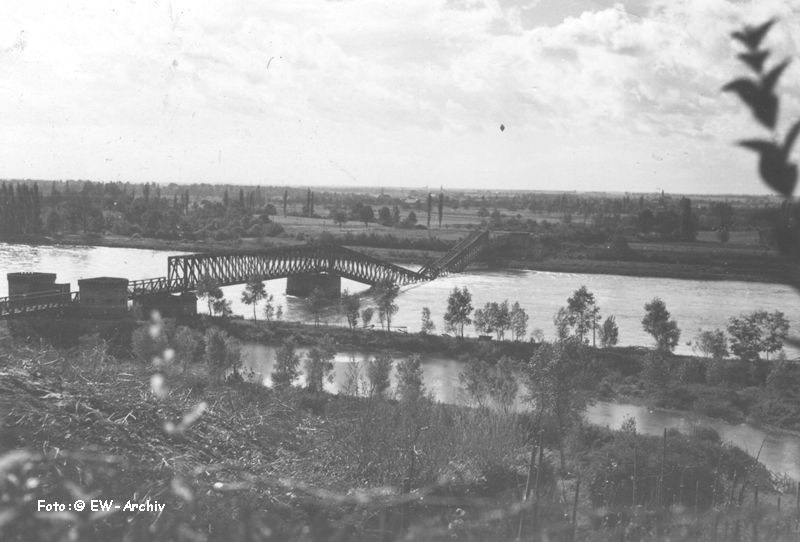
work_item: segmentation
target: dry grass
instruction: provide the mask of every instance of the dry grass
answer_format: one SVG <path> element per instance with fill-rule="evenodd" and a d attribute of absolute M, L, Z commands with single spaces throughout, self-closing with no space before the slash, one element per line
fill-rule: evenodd
<path fill-rule="evenodd" d="M 556 479 L 551 468 L 543 469 L 541 500 L 519 501 L 527 468 L 529 427 L 520 418 L 423 402 L 410 416 L 398 403 L 307 393 L 296 389 L 283 393 L 244 383 L 209 384 L 204 368 L 194 365 L 186 373 L 168 367 L 163 370 L 164 384 L 151 380 L 156 371 L 150 366 L 108 358 L 100 346 L 90 342 L 71 352 L 7 344 L 0 351 L 0 540 L 43 540 L 463 540 L 515 540 L 523 511 L 525 532 L 555 540 L 572 539 L 571 513 L 576 481 L 574 475 Z M 595 508 L 582 493 L 577 511 L 576 539 L 590 540 L 638 539 L 707 540 L 731 538 L 738 525 L 742 537 L 749 536 L 758 516 L 761 539 L 795 539 L 795 512 L 786 499 L 782 513 L 777 512 L 774 495 L 764 495 L 757 513 L 750 493 L 743 505 L 696 514 L 690 509 Z M 156 500 L 165 505 L 163 512 L 36 512 L 37 499 L 66 502 L 93 498 L 137 501 Z M 412 417 L 421 429 L 419 438 L 409 447 L 407 424 Z M 410 453 L 416 457 L 413 471 L 408 470 Z M 555 463 L 546 452 L 544 466 Z"/>

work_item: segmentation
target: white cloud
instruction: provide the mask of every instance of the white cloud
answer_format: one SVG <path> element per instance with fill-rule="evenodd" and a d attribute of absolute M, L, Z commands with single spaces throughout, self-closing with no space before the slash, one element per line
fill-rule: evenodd
<path fill-rule="evenodd" d="M 798 35 L 797 0 L 735 2 L 731 0 L 640 0 L 628 7 L 595 0 L 575 0 L 557 5 L 549 0 L 407 0 L 402 2 L 295 0 L 281 3 L 223 2 L 18 3 L 0 23 L 0 119 L 0 176 L 120 178 L 130 180 L 349 183 L 343 167 L 363 183 L 484 186 L 487 175 L 510 188 L 575 187 L 591 176 L 603 189 L 650 189 L 672 177 L 681 177 L 681 190 L 729 191 L 731 177 L 739 190 L 753 190 L 750 161 L 740 157 L 729 141 L 755 130 L 733 97 L 720 95 L 719 88 L 743 69 L 735 62 L 729 32 L 744 20 L 759 21 L 775 13 L 784 17 L 769 39 L 777 55 L 797 52 L 793 38 Z M 792 94 L 783 109 L 800 113 L 800 93 L 791 89 L 800 79 L 797 69 L 787 71 L 785 88 Z M 532 26 L 530 21 L 551 17 L 569 5 L 571 16 L 548 26 Z M 718 177 L 697 163 L 695 148 L 707 149 L 704 158 L 717 160 Z M 654 164 L 653 154 L 675 158 Z M 498 125 L 510 127 L 500 138 Z"/>

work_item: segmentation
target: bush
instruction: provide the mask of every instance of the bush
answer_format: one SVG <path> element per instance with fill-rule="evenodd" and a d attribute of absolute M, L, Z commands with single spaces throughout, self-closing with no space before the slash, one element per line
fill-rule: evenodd
<path fill-rule="evenodd" d="M 751 364 L 741 360 L 713 359 L 708 364 L 706 375 L 706 381 L 710 384 L 718 386 L 723 386 L 742 387 L 750 385 L 752 381 L 751 368 Z"/>
<path fill-rule="evenodd" d="M 238 370 L 241 364 L 241 359 L 240 348 L 238 342 L 223 331 L 217 328 L 210 328 L 206 330 L 204 344 L 205 342 L 205 361 L 208 367 L 209 375 L 217 380 L 222 381 L 232 377 L 239 378 Z"/>
<path fill-rule="evenodd" d="M 173 343 L 174 343 L 175 356 L 176 362 L 180 363 L 184 370 L 189 363 L 197 362 L 203 359 L 204 347 L 203 336 L 197 331 L 185 326 L 178 326 Z"/>
<path fill-rule="evenodd" d="M 162 320 L 157 318 L 151 320 L 133 331 L 131 339 L 131 349 L 135 359 L 148 363 L 160 360 L 162 359 L 175 334 L 175 325 L 174 320 Z"/>
<path fill-rule="evenodd" d="M 632 501 L 634 485 L 634 456 L 636 460 L 636 504 L 680 504 L 687 507 L 697 507 L 702 510 L 709 509 L 716 494 L 717 504 L 721 502 L 724 489 L 737 480 L 741 481 L 746 476 L 754 484 L 770 487 L 770 476 L 765 467 L 737 448 L 722 444 L 708 432 L 687 436 L 674 431 L 667 432 L 666 453 L 663 457 L 663 483 L 661 483 L 663 441 L 661 437 L 647 436 L 605 430 L 610 434 L 602 445 L 585 453 L 582 458 L 582 477 L 588 480 L 590 499 L 595 506 L 629 506 Z"/>
<path fill-rule="evenodd" d="M 694 437 L 700 440 L 715 443 L 721 442 L 721 438 L 719 434 L 715 429 L 708 427 L 701 427 L 703 426 L 694 428 Z"/>
<path fill-rule="evenodd" d="M 358 484 L 382 484 L 409 488 L 429 487 L 447 495 L 486 492 L 499 492 L 516 487 L 519 479 L 505 469 L 525 472 L 530 449 L 520 423 L 520 417 L 487 410 L 473 410 L 438 404 L 422 397 L 413 404 L 414 417 L 411 421 L 405 412 L 409 407 L 397 402 L 379 398 L 357 399 L 329 401 L 330 430 L 333 437 L 330 450 L 330 462 L 344 461 L 355 466 L 349 473 Z M 413 466 L 409 461 L 409 450 L 414 450 L 415 459 Z"/>
<path fill-rule="evenodd" d="M 393 360 L 390 355 L 377 355 L 374 359 L 369 361 L 366 368 L 368 391 L 368 396 L 382 396 L 390 385 L 390 377 Z"/>
<path fill-rule="evenodd" d="M 657 407 L 681 410 L 690 410 L 697 397 L 684 387 L 675 387 L 664 389 L 656 402 Z"/>
<path fill-rule="evenodd" d="M 300 359 L 295 351 L 297 342 L 294 337 L 290 337 L 276 350 L 276 358 L 273 372 L 271 376 L 274 388 L 286 388 L 290 387 L 299 375 L 299 369 Z"/>
<path fill-rule="evenodd" d="M 269 222 L 263 226 L 261 231 L 262 235 L 272 237 L 276 237 L 284 233 L 284 228 L 279 224 L 275 222 Z"/>
<path fill-rule="evenodd" d="M 682 384 L 688 384 L 705 383 L 706 379 L 706 366 L 704 362 L 696 358 L 687 358 L 682 361 L 679 368 L 678 379 Z"/>
<path fill-rule="evenodd" d="M 712 418 L 722 419 L 734 423 L 743 421 L 744 417 L 741 411 L 734 406 L 732 402 L 725 398 L 719 397 L 699 397 L 694 404 L 694 411 Z"/>
<path fill-rule="evenodd" d="M 762 423 L 779 426 L 783 428 L 794 430 L 800 430 L 800 404 L 795 400 L 789 399 L 776 394 L 762 394 L 750 410 L 750 414 L 752 418 Z"/>
<path fill-rule="evenodd" d="M 654 393 L 661 394 L 667 387 L 670 380 L 670 365 L 669 361 L 663 353 L 657 350 L 648 352 L 645 357 L 641 376 L 648 390 Z"/>

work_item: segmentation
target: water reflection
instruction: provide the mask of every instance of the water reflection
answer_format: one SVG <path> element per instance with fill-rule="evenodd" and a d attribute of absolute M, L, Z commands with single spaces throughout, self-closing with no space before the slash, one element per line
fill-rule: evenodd
<path fill-rule="evenodd" d="M 661 435 L 664 429 L 676 429 L 684 433 L 690 433 L 697 427 L 710 427 L 717 431 L 724 442 L 730 442 L 755 457 L 764 442 L 759 460 L 774 472 L 787 474 L 794 479 L 800 480 L 800 436 L 757 428 L 747 424 L 736 425 L 698 415 L 663 411 L 635 405 L 604 402 L 598 402 L 587 409 L 585 416 L 590 423 L 617 429 L 621 426 L 626 417 L 631 417 L 636 421 L 637 429 L 642 434 Z M 453 404 L 466 404 L 466 397 L 460 385 L 459 376 L 464 364 L 456 360 L 436 355 L 421 355 L 424 384 L 437 401 Z M 360 375 L 364 377 L 364 364 L 375 355 L 367 351 L 338 352 L 334 364 L 333 381 L 325 383 L 325 389 L 332 393 L 344 392 L 354 362 L 360 369 Z M 276 348 L 259 344 L 245 344 L 242 349 L 245 367 L 253 371 L 256 379 L 267 385 L 271 385 L 270 374 L 273 370 Z M 396 385 L 395 374 L 392 370 L 392 387 Z M 307 349 L 298 349 L 302 359 Z M 395 363 L 404 357 L 398 354 L 395 358 Z"/>
<path fill-rule="evenodd" d="M 423 378 L 426 388 L 438 401 L 455 404 L 463 404 L 463 396 L 458 377 L 462 364 L 456 360 L 422 354 L 421 358 L 423 371 Z M 333 363 L 334 367 L 331 381 L 324 383 L 324 390 L 333 393 L 345 392 L 354 371 L 358 373 L 360 383 L 366 380 L 365 366 L 376 354 L 365 351 L 346 351 L 337 353 Z M 251 343 L 243 345 L 242 352 L 245 370 L 253 372 L 253 378 L 268 386 L 272 383 L 271 377 L 276 357 L 276 347 Z M 308 349 L 298 347 L 297 352 L 301 359 L 301 367 Z M 393 369 L 391 376 L 391 386 L 396 385 L 396 375 Z M 394 356 L 395 364 L 406 356 L 399 354 Z M 298 382 L 302 385 L 304 381 L 302 375 Z"/>

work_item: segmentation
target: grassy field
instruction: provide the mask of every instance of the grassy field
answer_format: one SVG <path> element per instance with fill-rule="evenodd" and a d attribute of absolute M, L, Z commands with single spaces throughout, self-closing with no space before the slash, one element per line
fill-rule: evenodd
<path fill-rule="evenodd" d="M 727 244 L 732 245 L 761 245 L 760 238 L 758 231 L 730 231 Z M 701 242 L 714 243 L 720 244 L 718 232 L 712 231 L 698 231 L 697 241 Z"/>

